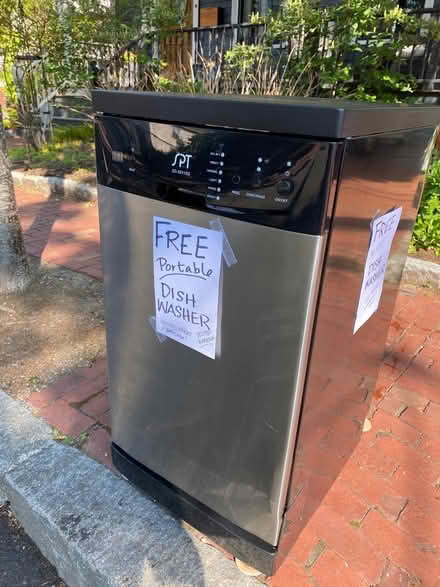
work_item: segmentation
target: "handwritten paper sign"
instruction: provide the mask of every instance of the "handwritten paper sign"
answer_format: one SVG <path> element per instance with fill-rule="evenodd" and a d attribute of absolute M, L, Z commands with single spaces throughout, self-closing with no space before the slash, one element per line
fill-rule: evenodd
<path fill-rule="evenodd" d="M 223 245 L 223 232 L 194 226 L 159 217 L 153 217 L 153 251 L 154 283 L 156 314 L 156 331 L 199 352 L 208 357 L 215 359 L 220 274 Z"/>
<path fill-rule="evenodd" d="M 354 328 L 353 334 L 367 321 L 378 308 L 382 292 L 386 269 L 393 239 L 399 223 L 402 211 L 402 207 L 391 211 L 382 216 L 376 217 L 371 224 L 371 231 L 369 247 L 367 257 Z"/>

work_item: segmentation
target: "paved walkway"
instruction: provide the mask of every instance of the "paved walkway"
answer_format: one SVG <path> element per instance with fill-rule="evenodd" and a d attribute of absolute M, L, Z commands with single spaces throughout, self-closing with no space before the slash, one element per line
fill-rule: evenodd
<path fill-rule="evenodd" d="M 100 256 L 99 239 L 98 211 L 96 203 L 64 201 L 48 198 L 37 192 L 33 192 L 17 189 L 16 194 L 22 226 L 24 233 L 26 248 L 29 254 L 39 257 L 43 262 L 65 266 L 76 271 L 80 271 L 96 278 L 102 279 L 102 269 Z"/>
<path fill-rule="evenodd" d="M 406 587 L 418 585 L 440 587 L 440 293 L 408 288 L 399 294 L 388 337 L 388 349 L 372 399 L 370 413 L 371 429 L 364 432 L 358 446 L 324 500 L 303 531 L 287 559 L 271 582 L 272 587 L 322 587 L 357 586 Z M 99 236 L 96 206 L 82 203 L 47 201 L 42 196 L 18 191 L 17 195 L 28 251 L 44 259 L 102 279 L 102 271 L 99 259 Z M 110 466 L 110 427 L 105 360 L 100 360 L 92 367 L 61 378 L 53 385 L 29 397 L 29 401 L 42 417 L 63 434 L 74 437 L 88 432 L 84 447 L 88 454 Z"/>

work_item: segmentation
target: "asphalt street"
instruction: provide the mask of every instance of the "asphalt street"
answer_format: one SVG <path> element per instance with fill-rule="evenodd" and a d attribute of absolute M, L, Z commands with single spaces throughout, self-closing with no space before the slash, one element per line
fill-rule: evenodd
<path fill-rule="evenodd" d="M 8 505 L 2 505 L 0 509 L 0 587 L 20 587 L 24 586 L 35 587 L 67 587 L 65 583 L 60 579 L 54 567 L 47 561 L 33 542 L 25 533 L 13 515 Z"/>

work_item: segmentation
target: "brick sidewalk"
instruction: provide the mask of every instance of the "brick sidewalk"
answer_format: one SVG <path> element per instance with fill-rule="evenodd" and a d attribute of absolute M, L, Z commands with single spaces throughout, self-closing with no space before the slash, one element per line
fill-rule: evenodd
<path fill-rule="evenodd" d="M 399 294 L 388 338 L 388 351 L 383 363 L 370 410 L 371 429 L 364 432 L 356 449 L 324 500 L 300 535 L 288 558 L 271 581 L 272 587 L 334 587 L 379 585 L 385 587 L 422 585 L 440 587 L 440 294 L 408 288 Z M 24 194 L 19 191 L 17 195 L 28 251 L 47 261 L 102 278 L 102 271 L 99 259 L 99 236 L 96 205 L 46 200 L 37 194 Z M 111 467 L 110 448 L 110 425 L 105 360 L 100 360 L 91 368 L 80 369 L 72 375 L 60 378 L 55 384 L 29 397 L 29 403 L 53 426 L 63 434 L 76 438 L 87 432 L 83 448 L 91 456 Z"/>
<path fill-rule="evenodd" d="M 40 258 L 42 262 L 64 266 L 76 271 L 80 271 L 96 278 L 102 279 L 102 268 L 100 255 L 99 240 L 98 211 L 96 203 L 65 201 L 45 197 L 37 192 L 31 192 L 16 188 L 16 194 L 20 217 L 25 240 L 26 250 L 30 254 Z"/>

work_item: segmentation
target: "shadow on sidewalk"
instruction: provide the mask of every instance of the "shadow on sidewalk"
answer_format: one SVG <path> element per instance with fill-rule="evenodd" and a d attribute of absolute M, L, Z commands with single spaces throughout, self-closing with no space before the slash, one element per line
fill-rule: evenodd
<path fill-rule="evenodd" d="M 51 191 L 47 200 L 43 201 L 31 225 L 23 232 L 25 236 L 30 235 L 35 236 L 39 246 L 38 248 L 40 253 L 37 257 L 41 266 L 41 257 L 47 245 L 54 225 L 58 217 L 64 197 L 64 191 L 56 190 L 51 186 Z M 20 207 L 19 216 L 29 207 Z M 60 177 L 65 177 L 63 172 Z M 72 218 L 75 214 L 71 213 Z"/>
<path fill-rule="evenodd" d="M 101 260 L 99 245 L 99 231 L 96 210 L 85 211 L 83 205 L 87 203 L 70 199 L 66 201 L 59 190 L 53 190 L 48 197 L 43 196 L 31 199 L 21 196 L 22 191 L 17 199 L 19 217 L 22 225 L 26 251 L 30 255 L 37 258 L 39 266 L 43 261 L 53 264 L 64 266 L 74 271 L 80 271 L 88 274 L 92 277 L 102 279 Z"/>

